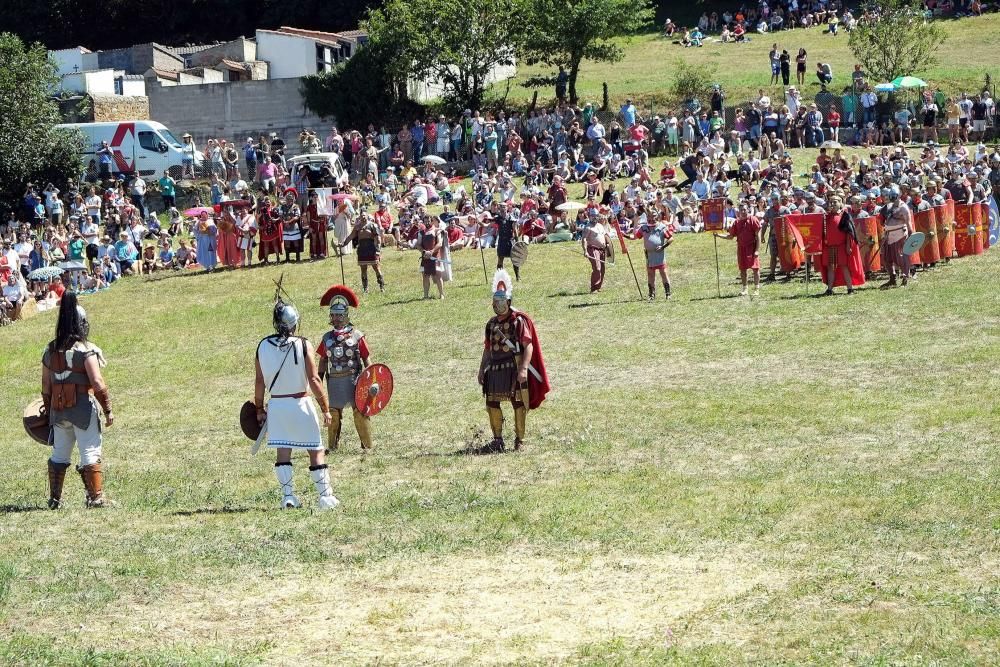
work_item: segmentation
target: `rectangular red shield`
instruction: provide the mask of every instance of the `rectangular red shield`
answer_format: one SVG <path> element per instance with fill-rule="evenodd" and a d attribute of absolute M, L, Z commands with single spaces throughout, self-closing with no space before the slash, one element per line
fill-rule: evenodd
<path fill-rule="evenodd" d="M 825 214 L 821 213 L 804 214 L 796 213 L 788 216 L 788 218 L 798 229 L 803 239 L 806 254 L 820 254 L 823 250 L 823 227 L 825 219 Z"/>

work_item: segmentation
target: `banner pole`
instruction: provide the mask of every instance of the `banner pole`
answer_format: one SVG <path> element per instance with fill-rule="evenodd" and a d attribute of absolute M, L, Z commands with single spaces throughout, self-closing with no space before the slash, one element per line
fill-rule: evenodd
<path fill-rule="evenodd" d="M 721 282 L 719 261 L 718 250 L 718 236 L 713 233 L 713 237 L 715 249 L 715 258 L 717 278 L 717 289 L 718 297 L 721 298 Z"/>

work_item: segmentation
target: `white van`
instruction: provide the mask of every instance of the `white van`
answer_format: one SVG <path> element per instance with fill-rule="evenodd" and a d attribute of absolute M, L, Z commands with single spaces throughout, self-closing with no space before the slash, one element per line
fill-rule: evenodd
<path fill-rule="evenodd" d="M 307 166 L 311 171 L 310 182 L 316 182 L 318 173 L 324 166 L 329 168 L 339 187 L 345 187 L 349 181 L 349 174 L 345 168 L 343 159 L 338 153 L 305 153 L 286 159 L 286 165 L 289 173 L 293 174 L 303 165 Z"/>
<path fill-rule="evenodd" d="M 112 174 L 131 174 L 137 172 L 144 177 L 161 175 L 167 168 L 176 179 L 180 177 L 184 152 L 182 142 L 173 135 L 170 130 L 160 123 L 152 121 L 137 120 L 133 121 L 107 122 L 57 125 L 57 128 L 80 130 L 84 136 L 83 162 L 86 169 L 92 159 L 99 166 L 96 154 L 103 142 L 107 142 L 113 153 Z M 195 168 L 200 166 L 204 158 L 200 151 L 195 151 Z"/>

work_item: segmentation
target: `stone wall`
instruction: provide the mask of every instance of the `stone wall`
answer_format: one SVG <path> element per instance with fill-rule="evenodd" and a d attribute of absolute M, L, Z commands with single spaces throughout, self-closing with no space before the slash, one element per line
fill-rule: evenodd
<path fill-rule="evenodd" d="M 150 105 L 148 97 L 138 96 L 111 96 L 96 95 L 91 96 L 92 122 L 102 122 L 132 120 L 150 120 Z"/>
<path fill-rule="evenodd" d="M 204 147 L 207 138 L 222 138 L 242 146 L 246 138 L 276 132 L 287 144 L 291 155 L 297 150 L 299 132 L 307 127 L 324 137 L 331 124 L 305 109 L 301 98 L 298 79 L 274 79 L 268 80 L 181 86 L 166 86 L 150 81 L 147 90 L 149 101 L 150 119 L 165 124 L 177 137 L 186 132 L 191 133 L 198 148 Z"/>

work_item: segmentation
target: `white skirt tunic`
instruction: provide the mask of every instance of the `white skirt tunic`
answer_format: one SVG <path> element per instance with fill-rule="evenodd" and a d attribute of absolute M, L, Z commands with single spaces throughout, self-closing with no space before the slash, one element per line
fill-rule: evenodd
<path fill-rule="evenodd" d="M 308 379 L 306 375 L 304 339 L 291 336 L 282 346 L 277 335 L 266 337 L 258 346 L 257 354 L 266 386 L 270 388 L 270 398 L 266 407 L 267 446 L 271 448 L 285 448 L 311 450 L 323 449 L 318 413 L 309 395 Z"/>

